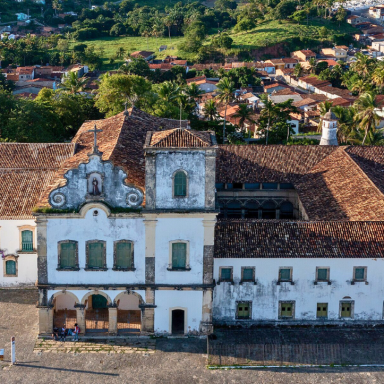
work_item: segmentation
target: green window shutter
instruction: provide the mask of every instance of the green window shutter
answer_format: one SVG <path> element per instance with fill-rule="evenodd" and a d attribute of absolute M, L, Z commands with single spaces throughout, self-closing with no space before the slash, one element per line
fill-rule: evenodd
<path fill-rule="evenodd" d="M 327 269 L 319 268 L 317 271 L 317 280 L 326 280 L 328 279 L 327 272 L 328 272 Z"/>
<path fill-rule="evenodd" d="M 125 269 L 133 267 L 132 266 L 132 243 L 126 242 L 119 242 L 117 243 L 116 244 L 116 268 L 121 268 Z"/>
<path fill-rule="evenodd" d="M 251 268 L 244 268 L 243 271 L 243 281 L 253 281 L 253 269 Z"/>
<path fill-rule="evenodd" d="M 231 280 L 231 269 L 229 268 L 223 268 L 222 267 L 221 272 L 220 280 L 224 281 L 228 281 Z"/>
<path fill-rule="evenodd" d="M 280 274 L 279 279 L 282 281 L 290 281 L 291 279 L 291 270 L 289 269 L 280 269 Z"/>
<path fill-rule="evenodd" d="M 104 268 L 104 243 L 98 242 L 96 243 L 89 243 L 88 246 L 88 267 L 91 268 Z"/>
<path fill-rule="evenodd" d="M 60 267 L 63 268 L 72 268 L 76 267 L 76 243 L 70 242 L 72 243 L 61 243 L 60 246 Z"/>
<path fill-rule="evenodd" d="M 355 275 L 354 279 L 357 280 L 364 280 L 364 272 L 365 272 L 364 268 L 356 268 L 355 271 Z"/>
<path fill-rule="evenodd" d="M 33 251 L 33 232 L 29 230 L 26 230 L 22 231 L 22 251 Z"/>
<path fill-rule="evenodd" d="M 16 275 L 16 262 L 12 260 L 8 260 L 7 262 L 6 260 L 6 274 L 9 275 Z"/>
<path fill-rule="evenodd" d="M 186 248 L 187 244 L 185 243 L 173 243 L 172 246 L 172 268 L 179 269 L 187 268 L 186 267 Z"/>
<path fill-rule="evenodd" d="M 181 196 L 186 196 L 187 182 L 185 173 L 180 171 L 181 172 L 177 172 L 174 177 L 174 196 L 183 197 Z"/>

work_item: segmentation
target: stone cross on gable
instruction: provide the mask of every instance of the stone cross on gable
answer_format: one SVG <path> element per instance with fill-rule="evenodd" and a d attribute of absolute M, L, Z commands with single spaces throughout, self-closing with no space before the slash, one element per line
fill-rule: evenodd
<path fill-rule="evenodd" d="M 98 132 L 102 132 L 104 130 L 100 129 L 97 129 L 96 124 L 94 125 L 94 129 L 89 130 L 86 132 L 93 132 L 94 134 L 94 140 L 93 153 L 99 153 L 97 143 L 97 134 Z"/>

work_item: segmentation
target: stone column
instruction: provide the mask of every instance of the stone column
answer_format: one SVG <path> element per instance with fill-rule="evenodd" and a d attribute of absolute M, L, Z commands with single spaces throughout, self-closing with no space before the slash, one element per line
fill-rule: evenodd
<path fill-rule="evenodd" d="M 153 334 L 154 332 L 154 320 L 155 298 L 155 290 L 147 287 L 145 296 L 146 304 L 141 305 L 142 313 L 141 332 L 144 334 Z"/>
<path fill-rule="evenodd" d="M 109 314 L 109 330 L 108 328 L 109 335 L 117 335 L 118 331 L 117 326 L 117 314 L 118 308 L 116 307 L 110 307 L 108 308 Z"/>
<path fill-rule="evenodd" d="M 47 256 L 47 219 L 44 217 L 37 217 L 36 220 L 37 242 L 38 266 L 38 284 L 47 284 L 48 282 Z"/>
<path fill-rule="evenodd" d="M 53 308 L 49 306 L 45 307 L 39 307 L 39 334 L 42 335 L 46 335 L 44 334 L 51 335 L 53 332 Z"/>
<path fill-rule="evenodd" d="M 146 151 L 145 154 L 145 181 L 146 189 L 145 193 L 146 199 L 145 203 L 146 205 L 146 209 L 152 210 L 156 208 L 156 154 Z"/>
<path fill-rule="evenodd" d="M 216 149 L 206 150 L 205 155 L 205 210 L 215 210 L 215 183 L 216 161 Z"/>
<path fill-rule="evenodd" d="M 155 247 L 156 243 L 155 239 L 156 235 L 156 226 L 157 220 L 148 218 L 144 220 L 145 228 L 145 284 L 155 284 Z"/>
<path fill-rule="evenodd" d="M 76 304 L 78 305 L 75 305 L 76 309 L 76 315 L 77 321 L 76 321 L 80 329 L 80 334 L 83 335 L 85 334 L 86 323 L 85 320 L 85 305 L 80 304 Z"/>
<path fill-rule="evenodd" d="M 209 334 L 213 332 L 212 317 L 212 289 L 208 289 L 203 291 L 203 299 L 202 316 L 202 320 L 200 326 L 200 332 L 204 334 Z"/>

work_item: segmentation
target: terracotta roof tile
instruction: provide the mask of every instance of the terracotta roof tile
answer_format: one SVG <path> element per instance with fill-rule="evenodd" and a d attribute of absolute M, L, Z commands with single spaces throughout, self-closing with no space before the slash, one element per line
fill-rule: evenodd
<path fill-rule="evenodd" d="M 384 222 L 299 222 L 246 220 L 228 220 L 218 221 L 215 227 L 215 237 L 214 258 L 220 258 L 380 258 L 384 257 Z"/>
<path fill-rule="evenodd" d="M 211 135 L 210 132 L 197 131 L 193 130 L 176 128 L 176 129 L 159 132 L 152 133 L 149 146 L 153 147 L 172 148 L 179 148 L 202 147 L 208 147 L 212 145 Z"/>

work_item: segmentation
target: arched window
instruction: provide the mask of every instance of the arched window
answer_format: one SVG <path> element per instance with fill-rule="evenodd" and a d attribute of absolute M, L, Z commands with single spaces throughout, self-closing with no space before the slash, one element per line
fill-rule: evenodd
<path fill-rule="evenodd" d="M 118 270 L 134 270 L 133 249 L 133 242 L 128 240 L 120 240 L 114 242 L 114 265 L 113 269 Z"/>
<path fill-rule="evenodd" d="M 285 202 L 281 204 L 280 209 L 280 219 L 293 219 L 293 207 L 292 203 L 289 202 Z"/>
<path fill-rule="evenodd" d="M 30 230 L 23 230 L 21 234 L 22 236 L 22 251 L 26 252 L 31 251 L 33 251 L 33 232 Z"/>
<path fill-rule="evenodd" d="M 174 176 L 174 186 L 173 184 L 174 190 L 174 197 L 186 197 L 187 195 L 187 176 L 185 172 L 181 171 L 177 171 Z"/>
<path fill-rule="evenodd" d="M 267 201 L 269 202 L 264 203 L 262 207 L 262 219 L 275 219 L 276 217 L 276 208 L 275 204 L 271 201 Z"/>
<path fill-rule="evenodd" d="M 58 269 L 71 269 L 78 268 L 78 245 L 77 241 L 66 240 L 59 242 L 58 247 L 59 260 L 58 263 Z"/>
<path fill-rule="evenodd" d="M 240 202 L 236 201 L 232 201 L 228 204 L 227 205 L 227 217 L 230 218 L 241 218 L 242 216 L 242 207 Z"/>
<path fill-rule="evenodd" d="M 252 202 L 252 201 L 246 203 L 245 208 L 246 208 L 245 215 L 246 218 L 253 218 L 257 219 L 258 217 L 259 204 L 256 202 Z"/>

